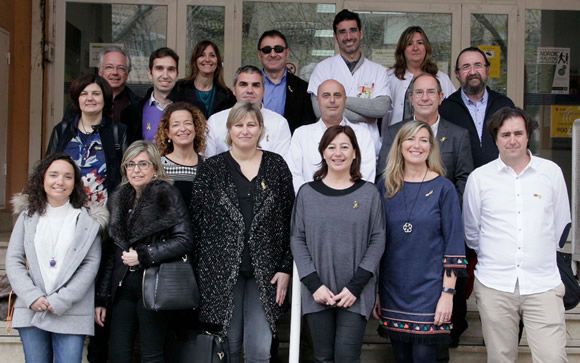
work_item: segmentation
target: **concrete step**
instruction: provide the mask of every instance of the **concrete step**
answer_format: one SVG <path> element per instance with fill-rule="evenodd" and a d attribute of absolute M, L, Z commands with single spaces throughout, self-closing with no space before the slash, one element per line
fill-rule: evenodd
<path fill-rule="evenodd" d="M 12 230 L 13 222 L 13 218 L 11 212 L 6 210 L 0 210 L 0 232 L 9 232 Z"/>

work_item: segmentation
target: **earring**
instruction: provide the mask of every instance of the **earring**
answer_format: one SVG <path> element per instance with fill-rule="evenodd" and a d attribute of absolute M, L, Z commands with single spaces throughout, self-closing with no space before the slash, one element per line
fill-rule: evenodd
<path fill-rule="evenodd" d="M 168 139 L 167 142 L 168 144 L 172 142 L 171 139 Z"/>

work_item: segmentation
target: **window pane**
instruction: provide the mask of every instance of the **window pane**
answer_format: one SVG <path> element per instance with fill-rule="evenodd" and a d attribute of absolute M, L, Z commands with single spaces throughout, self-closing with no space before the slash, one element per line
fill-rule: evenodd
<path fill-rule="evenodd" d="M 225 8 L 220 6 L 187 6 L 187 36 L 186 57 L 183 61 L 186 65 L 185 78 L 189 75 L 190 69 L 189 62 L 191 54 L 196 44 L 203 40 L 211 40 L 217 45 L 223 58 L 224 56 L 224 35 L 225 13 Z"/>
<path fill-rule="evenodd" d="M 166 45 L 167 13 L 167 6 L 106 4 L 66 3 L 66 39 L 65 62 L 65 93 L 68 92 L 68 87 L 73 79 L 97 66 L 98 60 L 96 43 L 108 43 L 117 44 L 127 51 L 131 58 L 132 68 L 129 78 L 128 83 L 137 94 L 143 95 L 149 86 L 148 74 L 148 59 L 150 54 L 158 48 Z M 65 98 L 65 103 L 69 101 Z"/>
<path fill-rule="evenodd" d="M 450 70 L 451 46 L 451 35 L 452 15 L 439 13 L 417 13 L 395 12 L 380 12 L 359 12 L 361 18 L 364 35 L 363 45 L 365 56 L 378 63 L 388 68 L 392 67 L 395 62 L 394 56 L 397 43 L 403 31 L 410 26 L 418 25 L 422 27 L 428 37 L 433 49 L 432 54 L 440 70 L 449 74 Z"/>
<path fill-rule="evenodd" d="M 490 88 L 500 93 L 507 94 L 507 61 L 508 39 L 508 15 L 504 14 L 471 14 L 471 46 L 480 47 L 486 54 L 490 62 L 490 72 L 488 84 Z"/>
<path fill-rule="evenodd" d="M 279 30 L 286 36 L 291 50 L 289 60 L 296 68 L 296 74 L 307 81 L 316 64 L 325 58 L 334 55 L 334 46 L 332 26 L 336 8 L 334 4 L 282 3 L 274 3 L 252 2 L 244 2 L 243 13 L 243 31 L 242 64 L 252 64 L 261 67 L 257 55 L 257 42 L 261 34 L 265 31 L 273 29 Z"/>

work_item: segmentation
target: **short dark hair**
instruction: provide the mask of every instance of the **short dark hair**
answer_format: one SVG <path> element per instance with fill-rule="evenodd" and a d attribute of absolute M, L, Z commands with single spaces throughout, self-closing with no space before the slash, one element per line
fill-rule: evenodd
<path fill-rule="evenodd" d="M 80 113 L 79 97 L 83 90 L 90 84 L 95 83 L 101 88 L 104 100 L 103 115 L 109 115 L 112 109 L 113 93 L 110 86 L 106 80 L 97 75 L 91 73 L 82 75 L 74 80 L 71 84 L 69 91 L 69 95 L 72 103 L 72 106 L 75 112 Z"/>
<path fill-rule="evenodd" d="M 278 37 L 282 39 L 284 43 L 284 47 L 288 48 L 288 43 L 286 37 L 279 31 L 275 29 L 270 30 L 266 31 L 260 36 L 257 46 L 258 50 L 260 50 L 260 45 L 264 38 L 269 37 Z"/>
<path fill-rule="evenodd" d="M 260 69 L 255 66 L 251 65 L 246 65 L 239 67 L 236 71 L 234 75 L 233 85 L 235 86 L 237 84 L 239 77 L 240 74 L 245 73 L 252 74 L 256 74 L 256 73 L 260 75 L 262 82 L 262 86 L 264 87 L 264 78 L 262 73 Z"/>
<path fill-rule="evenodd" d="M 48 155 L 44 158 L 38 161 L 34 167 L 32 173 L 28 179 L 23 191 L 27 195 L 28 205 L 27 215 L 32 216 L 35 212 L 42 216 L 46 210 L 46 205 L 48 202 L 46 193 L 44 189 L 44 180 L 46 172 L 53 162 L 58 160 L 62 160 L 70 164 L 74 171 L 74 186 L 69 199 L 70 204 L 75 208 L 81 208 L 84 204 L 87 198 L 81 178 L 80 170 L 68 154 L 61 152 Z"/>
<path fill-rule="evenodd" d="M 343 10 L 336 14 L 333 23 L 333 31 L 336 35 L 337 25 L 340 23 L 346 20 L 355 20 L 357 24 L 359 31 L 362 30 L 360 17 L 357 13 L 351 12 L 351 11 L 347 9 L 343 9 Z"/>
<path fill-rule="evenodd" d="M 350 170 L 351 181 L 356 182 L 362 178 L 360 170 L 361 162 L 361 151 L 354 130 L 349 126 L 336 125 L 327 128 L 322 137 L 319 144 L 318 150 L 321 156 L 321 168 L 314 173 L 314 180 L 321 180 L 328 174 L 328 166 L 324 158 L 324 151 L 328 146 L 339 134 L 344 133 L 349 139 L 355 152 L 355 158 L 352 162 Z"/>
<path fill-rule="evenodd" d="M 179 65 L 179 57 L 175 51 L 170 48 L 166 47 L 162 47 L 152 52 L 149 58 L 149 70 L 151 71 L 153 67 L 154 61 L 155 59 L 167 57 L 171 57 L 176 63 L 176 66 L 178 69 Z"/>
<path fill-rule="evenodd" d="M 461 50 L 456 59 L 455 71 L 459 71 L 459 59 L 461 55 L 467 52 L 476 52 L 480 54 L 481 54 L 485 61 L 485 65 L 488 66 L 490 65 L 489 61 L 487 58 L 486 54 L 480 48 L 471 46 Z"/>
<path fill-rule="evenodd" d="M 493 114 L 489 119 L 487 128 L 492 137 L 494 141 L 497 139 L 497 135 L 499 130 L 507 119 L 514 118 L 521 118 L 524 120 L 528 141 L 532 139 L 532 135 L 534 130 L 538 128 L 538 123 L 530 118 L 523 109 L 516 107 L 507 106 L 500 109 Z"/>

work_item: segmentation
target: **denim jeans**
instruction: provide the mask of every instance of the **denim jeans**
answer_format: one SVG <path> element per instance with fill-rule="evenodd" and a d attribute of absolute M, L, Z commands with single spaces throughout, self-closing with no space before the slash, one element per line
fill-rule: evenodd
<path fill-rule="evenodd" d="M 333 308 L 305 315 L 311 333 L 314 350 L 314 358 L 317 363 L 328 363 L 333 362 L 356 363 L 360 362 L 363 339 L 367 321 L 365 317 L 359 314 L 340 308 Z"/>
<path fill-rule="evenodd" d="M 49 332 L 35 327 L 28 327 L 24 328 L 18 328 L 19 333 L 23 346 L 26 363 L 73 363 L 82 361 L 82 354 L 85 335 L 62 334 Z"/>
<path fill-rule="evenodd" d="M 242 362 L 242 345 L 245 355 L 245 363 L 268 363 L 270 359 L 270 350 L 272 338 L 272 332 L 263 307 L 259 297 L 258 287 L 255 278 L 251 278 L 240 275 L 234 289 L 234 309 L 232 317 L 231 325 L 228 331 L 228 336 L 230 355 L 230 359 L 229 363 L 238 363 Z"/>
<path fill-rule="evenodd" d="M 420 344 L 416 343 L 396 341 L 397 340 L 391 340 L 396 363 L 432 363 L 436 362 L 437 352 L 437 345 Z"/>

